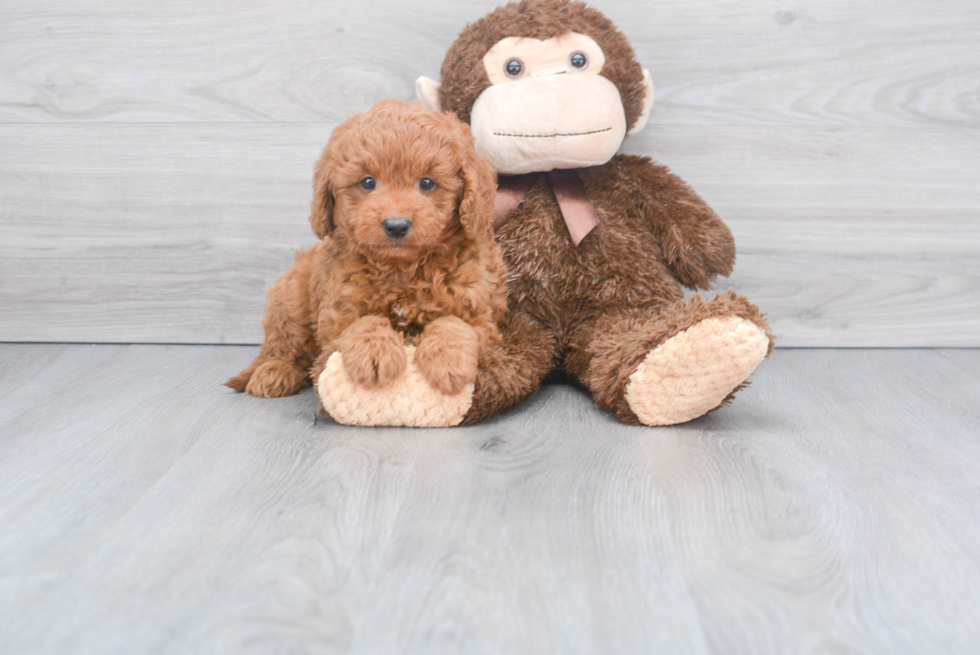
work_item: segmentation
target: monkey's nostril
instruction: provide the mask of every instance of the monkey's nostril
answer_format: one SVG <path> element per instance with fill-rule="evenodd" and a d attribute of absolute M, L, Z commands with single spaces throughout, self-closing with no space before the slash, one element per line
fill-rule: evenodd
<path fill-rule="evenodd" d="M 400 239 L 406 236 L 411 228 L 411 223 L 408 219 L 400 218 L 388 218 L 383 221 L 382 226 L 385 234 L 394 239 Z"/>

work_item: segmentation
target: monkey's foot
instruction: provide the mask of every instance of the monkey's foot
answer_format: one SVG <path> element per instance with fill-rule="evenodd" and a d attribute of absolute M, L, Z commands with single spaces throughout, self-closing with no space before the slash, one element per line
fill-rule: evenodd
<path fill-rule="evenodd" d="M 649 353 L 629 379 L 625 393 L 626 402 L 642 423 L 652 426 L 661 426 L 679 424 L 701 416 L 725 403 L 767 355 L 770 339 L 765 330 L 752 322 L 737 316 L 706 318 L 660 344 Z"/>
<path fill-rule="evenodd" d="M 332 353 L 316 384 L 316 389 L 323 407 L 335 421 L 346 425 L 371 426 L 449 427 L 459 425 L 472 403 L 474 384 L 467 385 L 459 394 L 445 395 L 431 387 L 418 370 L 415 363 L 415 346 L 407 346 L 406 351 L 408 358 L 406 371 L 390 384 L 380 388 L 368 389 L 351 381 L 344 370 L 342 355 L 338 352 Z"/>

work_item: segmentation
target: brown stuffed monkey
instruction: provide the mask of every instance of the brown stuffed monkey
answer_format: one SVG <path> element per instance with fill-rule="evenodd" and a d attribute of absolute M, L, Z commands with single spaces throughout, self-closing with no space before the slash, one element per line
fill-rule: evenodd
<path fill-rule="evenodd" d="M 362 390 L 337 376 L 320 378 L 317 389 L 325 407 L 338 421 L 345 422 L 344 407 L 379 407 L 379 423 L 399 425 L 464 425 L 513 408 L 536 390 L 547 374 L 560 367 L 586 387 L 600 405 L 628 424 L 669 425 L 689 421 L 727 403 L 773 347 L 773 338 L 757 307 L 730 291 L 709 300 L 696 295 L 685 302 L 681 286 L 706 289 L 718 275 L 730 275 L 736 255 L 732 234 L 705 202 L 682 180 L 648 158 L 616 154 L 625 136 L 644 127 L 654 98 L 650 74 L 638 64 L 629 42 L 604 15 L 582 3 L 565 0 L 527 0 L 502 6 L 464 29 L 445 56 L 440 84 L 423 77 L 416 84 L 420 101 L 432 109 L 453 112 L 471 125 L 477 149 L 498 171 L 497 236 L 509 269 L 510 301 L 500 343 L 480 355 L 480 371 L 471 397 L 451 398 L 427 393 L 405 404 L 402 416 L 382 392 Z M 406 388 L 426 386 L 421 380 Z"/>

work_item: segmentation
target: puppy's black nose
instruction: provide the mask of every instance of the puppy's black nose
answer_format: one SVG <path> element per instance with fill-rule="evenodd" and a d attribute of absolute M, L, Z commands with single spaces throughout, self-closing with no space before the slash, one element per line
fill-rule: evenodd
<path fill-rule="evenodd" d="M 411 223 L 408 219 L 400 218 L 389 218 L 384 220 L 382 224 L 384 232 L 391 238 L 398 239 L 404 238 L 411 228 Z"/>

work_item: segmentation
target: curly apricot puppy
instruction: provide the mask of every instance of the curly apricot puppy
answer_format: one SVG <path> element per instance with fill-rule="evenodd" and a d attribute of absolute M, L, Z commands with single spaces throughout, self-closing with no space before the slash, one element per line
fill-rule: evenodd
<path fill-rule="evenodd" d="M 263 324 L 266 339 L 254 363 L 224 384 L 257 397 L 278 397 L 296 393 L 318 377 L 332 353 L 340 351 L 348 377 L 366 387 L 381 387 L 401 375 L 406 367 L 406 343 L 416 345 L 415 360 L 420 373 L 437 391 L 454 395 L 476 379 L 479 351 L 499 341 L 497 326 L 506 309 L 505 265 L 493 235 L 491 214 L 496 190 L 496 176 L 489 164 L 475 152 L 469 127 L 453 115 L 430 112 L 418 105 L 389 99 L 337 126 L 317 165 L 310 223 L 321 241 L 309 250 L 298 253 L 293 267 L 270 288 Z"/>

